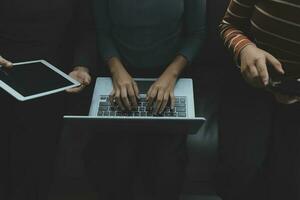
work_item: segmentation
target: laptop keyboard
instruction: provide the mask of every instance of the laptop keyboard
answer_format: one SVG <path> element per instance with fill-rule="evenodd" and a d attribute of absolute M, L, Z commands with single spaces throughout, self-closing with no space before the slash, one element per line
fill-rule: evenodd
<path fill-rule="evenodd" d="M 187 117 L 187 102 L 186 97 L 176 97 L 175 109 L 173 110 L 172 111 L 168 105 L 165 110 L 162 114 L 158 115 L 154 115 L 152 111 L 148 108 L 146 98 L 141 98 L 138 103 L 138 108 L 135 110 L 128 112 L 124 112 L 122 111 L 116 106 L 111 105 L 109 98 L 109 96 L 101 96 L 99 105 L 98 116 L 121 116 L 142 117 Z"/>

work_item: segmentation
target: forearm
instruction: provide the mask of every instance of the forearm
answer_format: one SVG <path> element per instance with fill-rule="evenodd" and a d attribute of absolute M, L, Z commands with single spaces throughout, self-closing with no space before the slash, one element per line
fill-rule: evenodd
<path fill-rule="evenodd" d="M 174 60 L 167 68 L 164 73 L 170 75 L 175 78 L 178 78 L 187 65 L 188 64 L 188 60 L 183 56 L 182 55 L 178 55 Z"/>
<path fill-rule="evenodd" d="M 110 58 L 107 62 L 107 64 L 112 75 L 121 70 L 126 70 L 123 65 L 121 61 L 118 57 L 114 57 Z"/>
<path fill-rule="evenodd" d="M 250 0 L 242 0 L 234 1 L 232 0 L 230 3 L 225 15 L 220 25 L 220 33 L 221 37 L 224 41 L 225 46 L 231 51 L 236 59 L 237 59 L 242 49 L 248 45 L 253 43 L 248 36 L 249 27 L 250 21 L 254 7 L 256 1 Z"/>

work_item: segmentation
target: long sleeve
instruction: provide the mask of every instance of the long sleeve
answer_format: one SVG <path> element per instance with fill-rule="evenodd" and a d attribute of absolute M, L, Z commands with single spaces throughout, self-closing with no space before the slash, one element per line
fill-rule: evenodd
<path fill-rule="evenodd" d="M 183 55 L 187 60 L 191 63 L 197 55 L 200 49 L 203 44 L 205 39 L 206 7 L 206 0 L 185 0 L 184 3 L 184 37 L 181 49 L 179 50 L 179 54 Z"/>
<path fill-rule="evenodd" d="M 82 66 L 89 67 L 90 69 L 91 65 L 92 65 L 96 63 L 96 38 L 95 29 L 92 12 L 91 11 L 91 1 L 89 0 L 79 0 L 76 5 L 76 9 L 74 14 L 75 20 L 74 19 L 75 23 L 74 26 L 76 27 L 72 30 L 75 32 L 75 40 L 77 41 L 75 45 L 74 56 L 73 66 Z"/>
<path fill-rule="evenodd" d="M 94 2 L 94 11 L 95 19 L 97 30 L 98 47 L 101 55 L 104 60 L 105 61 L 106 61 L 113 57 L 117 57 L 120 58 L 119 52 L 118 51 L 115 45 L 112 37 L 111 24 L 111 20 L 108 13 L 109 9 L 109 0 L 93 0 Z"/>
<path fill-rule="evenodd" d="M 231 0 L 231 1 L 224 17 L 220 25 L 221 36 L 224 41 L 225 46 L 234 54 L 235 59 L 238 59 L 241 50 L 246 46 L 250 44 L 253 44 L 251 40 L 249 35 L 250 21 L 254 8 L 254 6 L 257 0 Z"/>

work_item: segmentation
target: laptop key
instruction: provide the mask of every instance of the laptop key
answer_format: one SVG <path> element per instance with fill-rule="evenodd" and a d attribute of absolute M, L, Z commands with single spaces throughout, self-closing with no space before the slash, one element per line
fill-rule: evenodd
<path fill-rule="evenodd" d="M 116 112 L 115 111 L 111 111 L 109 114 L 109 116 L 116 116 Z"/>
<path fill-rule="evenodd" d="M 147 102 L 143 102 L 141 106 L 143 107 L 147 107 Z"/>
<path fill-rule="evenodd" d="M 104 111 L 103 113 L 103 111 L 99 111 L 97 115 L 99 116 L 103 116 Z"/>
<path fill-rule="evenodd" d="M 184 103 L 177 103 L 176 102 L 175 107 L 185 107 L 187 105 Z"/>
<path fill-rule="evenodd" d="M 107 96 L 101 96 L 100 99 L 101 101 L 105 101 L 107 98 Z"/>
<path fill-rule="evenodd" d="M 106 111 L 105 111 L 103 115 L 105 116 L 109 116 L 110 112 Z"/>
<path fill-rule="evenodd" d="M 145 112 L 141 112 L 141 116 L 147 116 L 147 113 Z"/>
<path fill-rule="evenodd" d="M 140 112 L 134 112 L 133 115 L 136 116 L 140 116 Z"/>
<path fill-rule="evenodd" d="M 171 112 L 171 117 L 176 117 L 177 115 L 177 113 L 173 112 L 172 114 Z"/>
<path fill-rule="evenodd" d="M 116 111 L 118 109 L 114 106 L 111 106 L 110 109 L 110 111 Z"/>
<path fill-rule="evenodd" d="M 176 112 L 186 112 L 186 108 L 184 107 L 176 107 Z"/>
<path fill-rule="evenodd" d="M 116 116 L 123 116 L 123 113 L 118 111 L 117 113 L 116 111 Z"/>
<path fill-rule="evenodd" d="M 186 101 L 187 100 L 183 97 L 184 98 L 180 98 L 180 103 L 185 103 Z"/>
<path fill-rule="evenodd" d="M 146 111 L 146 108 L 144 107 L 139 107 L 139 111 L 144 112 Z"/>
<path fill-rule="evenodd" d="M 110 106 L 110 102 L 100 102 L 100 104 L 98 105 L 103 106 Z"/>
<path fill-rule="evenodd" d="M 129 112 L 128 111 L 127 116 L 134 116 L 134 113 L 133 112 Z"/>
<path fill-rule="evenodd" d="M 99 109 L 99 111 L 109 111 L 109 107 L 105 106 L 100 106 Z"/>
<path fill-rule="evenodd" d="M 172 117 L 172 113 L 168 112 L 167 112 L 163 114 L 165 115 L 164 116 L 168 117 Z"/>
<path fill-rule="evenodd" d="M 146 98 L 140 98 L 140 102 L 147 102 Z"/>
<path fill-rule="evenodd" d="M 178 115 L 178 117 L 186 117 L 186 113 L 184 112 L 179 112 Z"/>

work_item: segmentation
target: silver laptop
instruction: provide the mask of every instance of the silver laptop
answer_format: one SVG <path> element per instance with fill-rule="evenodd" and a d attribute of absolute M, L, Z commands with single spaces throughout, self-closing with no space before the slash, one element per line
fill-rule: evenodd
<path fill-rule="evenodd" d="M 191 134 L 195 133 L 202 125 L 205 121 L 205 119 L 201 117 L 195 117 L 195 109 L 194 100 L 193 83 L 192 79 L 183 78 L 178 80 L 174 92 L 176 98 L 175 109 L 170 109 L 169 105 L 161 115 L 153 115 L 152 111 L 148 109 L 146 98 L 146 94 L 151 85 L 154 83 L 155 79 L 151 79 L 139 78 L 135 79 L 140 91 L 140 99 L 136 110 L 128 112 L 123 112 L 117 107 L 110 104 L 109 95 L 113 89 L 112 80 L 110 77 L 101 77 L 97 78 L 89 113 L 89 116 L 64 116 L 66 122 L 74 124 L 74 126 L 83 125 L 91 127 L 98 126 L 105 130 L 112 129 L 125 129 L 129 130 L 133 128 L 142 127 L 144 129 L 148 127 L 152 129 L 154 128 L 165 129 L 179 129 L 181 128 L 188 129 Z"/>

